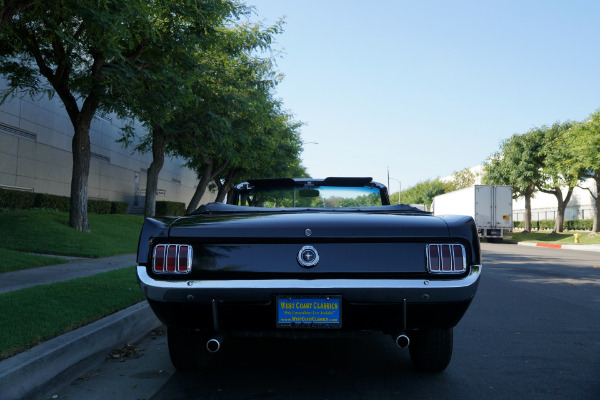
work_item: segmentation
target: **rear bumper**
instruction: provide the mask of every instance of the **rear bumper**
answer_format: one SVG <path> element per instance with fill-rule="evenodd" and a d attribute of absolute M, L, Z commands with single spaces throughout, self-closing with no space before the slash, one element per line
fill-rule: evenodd
<path fill-rule="evenodd" d="M 379 330 L 410 329 L 425 327 L 451 327 L 456 325 L 468 307 L 477 290 L 481 271 L 481 265 L 470 267 L 470 274 L 464 278 L 448 280 L 383 279 L 261 280 L 201 281 L 159 281 L 149 277 L 144 266 L 138 266 L 137 271 L 141 288 L 157 316 L 168 326 L 177 326 L 198 329 L 213 329 L 215 320 L 213 311 L 218 307 L 219 326 L 225 329 L 276 330 L 274 298 L 279 295 L 341 295 L 343 303 L 342 310 L 343 330 Z"/>

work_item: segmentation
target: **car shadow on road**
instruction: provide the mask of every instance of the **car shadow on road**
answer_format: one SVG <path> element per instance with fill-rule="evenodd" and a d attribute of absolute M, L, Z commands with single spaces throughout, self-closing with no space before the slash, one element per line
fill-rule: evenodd
<path fill-rule="evenodd" d="M 390 393 L 396 393 L 403 398 L 411 393 L 420 397 L 428 386 L 449 383 L 445 373 L 431 375 L 420 373 L 412 369 L 408 351 L 397 348 L 389 336 L 374 335 L 372 339 L 365 338 L 293 340 L 289 339 L 232 339 L 226 342 L 223 349 L 207 368 L 197 373 L 176 373 L 171 378 L 152 399 L 156 400 L 173 399 L 318 399 L 355 399 L 390 398 Z"/>

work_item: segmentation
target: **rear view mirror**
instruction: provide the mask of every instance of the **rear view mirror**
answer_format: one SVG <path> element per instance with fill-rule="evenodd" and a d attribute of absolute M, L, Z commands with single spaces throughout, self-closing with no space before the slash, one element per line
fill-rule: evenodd
<path fill-rule="evenodd" d="M 298 191 L 300 197 L 319 197 L 319 191 L 314 189 L 303 189 Z"/>

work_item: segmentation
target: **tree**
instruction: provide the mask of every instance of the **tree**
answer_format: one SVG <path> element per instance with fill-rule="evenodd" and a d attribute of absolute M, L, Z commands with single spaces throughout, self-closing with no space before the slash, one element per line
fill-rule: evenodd
<path fill-rule="evenodd" d="M 213 15 L 201 33 L 206 34 L 193 47 L 180 41 L 175 46 L 180 46 L 182 56 L 176 68 L 164 69 L 170 77 L 158 83 L 155 79 L 141 79 L 138 91 L 122 93 L 129 98 L 129 109 L 132 116 L 140 120 L 148 130 L 136 148 L 140 151 L 153 150 L 153 160 L 148 172 L 145 206 L 145 216 L 153 216 L 158 177 L 166 153 L 183 156 L 188 159 L 188 165 L 197 170 L 200 181 L 192 202 L 198 199 L 212 180 L 213 168 L 218 172 L 228 163 L 226 153 L 228 149 L 226 145 L 231 138 L 222 134 L 231 128 L 229 115 L 239 99 L 229 94 L 231 81 L 240 86 L 243 79 L 233 79 L 224 67 L 257 48 L 264 49 L 269 47 L 272 35 L 280 31 L 280 25 L 265 28 L 258 24 L 234 25 L 231 18 L 247 13 L 248 9 L 233 1 L 224 0 L 218 3 L 229 5 Z M 125 133 L 124 141 L 131 142 L 134 138 L 131 130 Z M 147 95 L 139 96 L 140 92 Z"/>
<path fill-rule="evenodd" d="M 546 130 L 541 152 L 544 157 L 543 165 L 539 179 L 536 185 L 540 191 L 554 195 L 557 200 L 557 214 L 554 227 L 553 232 L 563 232 L 565 210 L 572 196 L 573 191 L 583 174 L 584 169 L 581 164 L 577 162 L 578 156 L 574 147 L 569 145 L 568 134 L 577 124 L 568 121 L 563 123 L 556 123 Z M 564 193 L 564 187 L 566 187 L 566 193 Z"/>
<path fill-rule="evenodd" d="M 98 109 L 117 111 L 122 114 L 130 97 L 117 95 L 128 92 L 141 96 L 137 90 L 141 82 L 156 81 L 165 86 L 171 83 L 159 79 L 166 74 L 156 76 L 156 72 L 169 71 L 171 57 L 182 49 L 180 42 L 181 38 L 200 37 L 208 30 L 213 13 L 229 6 L 225 0 L 200 0 L 152 1 L 134 0 L 123 3 L 109 0 L 58 0 L 54 1 L 39 1 L 19 13 L 18 18 L 12 18 L 0 32 L 0 72 L 8 77 L 8 88 L 4 98 L 21 90 L 33 97 L 41 94 L 49 96 L 58 95 L 65 107 L 74 129 L 72 145 L 73 165 L 71 186 L 70 225 L 78 230 L 89 231 L 87 215 L 87 185 L 91 153 L 89 132 L 92 119 Z M 182 44 L 190 44 L 190 40 L 183 40 Z"/>
<path fill-rule="evenodd" d="M 600 232 L 600 111 L 596 111 L 595 113 L 591 114 L 588 120 L 575 126 L 565 134 L 565 141 L 572 150 L 576 157 L 577 168 L 582 172 L 580 177 L 593 179 L 596 184 L 596 188 L 595 193 L 587 188 L 594 199 L 594 207 L 595 211 L 594 215 L 592 231 L 596 233 Z"/>
<path fill-rule="evenodd" d="M 272 111 L 267 116 L 265 124 L 255 128 L 263 128 L 248 132 L 250 140 L 249 146 L 239 149 L 239 155 L 230 165 L 227 172 L 227 176 L 214 179 L 219 189 L 217 200 L 222 202 L 234 183 L 252 178 L 304 177 L 308 176 L 301 163 L 300 154 L 302 150 L 302 143 L 299 132 L 302 123 L 293 120 L 292 116 L 281 110 L 279 102 L 274 102 Z M 222 181 L 223 185 L 219 184 L 218 180 Z"/>
<path fill-rule="evenodd" d="M 531 200 L 536 188 L 536 183 L 540 181 L 540 172 L 543 165 L 544 156 L 541 152 L 545 135 L 545 129 L 535 128 L 524 134 L 516 134 L 502 143 L 500 151 L 494 154 L 484 166 L 484 176 L 482 182 L 489 185 L 509 185 L 513 187 L 513 198 L 525 197 L 525 223 L 524 232 L 531 232 Z"/>
<path fill-rule="evenodd" d="M 434 197 L 441 194 L 446 193 L 447 189 L 446 183 L 436 178 L 437 179 L 423 181 L 403 191 L 402 196 L 403 203 L 408 204 L 423 204 L 430 207 Z"/>
<path fill-rule="evenodd" d="M 0 0 L 0 31 L 4 25 L 10 21 L 13 17 L 34 4 L 36 0 Z"/>
<path fill-rule="evenodd" d="M 453 179 L 447 183 L 447 192 L 458 190 L 474 185 L 478 174 L 473 173 L 469 168 L 465 168 L 460 171 L 454 171 L 453 176 L 452 174 Z"/>

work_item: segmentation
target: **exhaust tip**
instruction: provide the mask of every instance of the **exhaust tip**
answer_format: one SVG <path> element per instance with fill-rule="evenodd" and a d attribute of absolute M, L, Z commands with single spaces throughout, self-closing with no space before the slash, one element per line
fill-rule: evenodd
<path fill-rule="evenodd" d="M 206 349 L 211 353 L 215 353 L 219 351 L 221 347 L 221 342 L 217 338 L 213 338 L 209 340 L 208 340 L 206 344 Z"/>
<path fill-rule="evenodd" d="M 396 345 L 401 348 L 405 348 L 409 346 L 410 342 L 410 340 L 408 336 L 404 334 L 401 334 L 397 336 L 395 340 Z"/>

